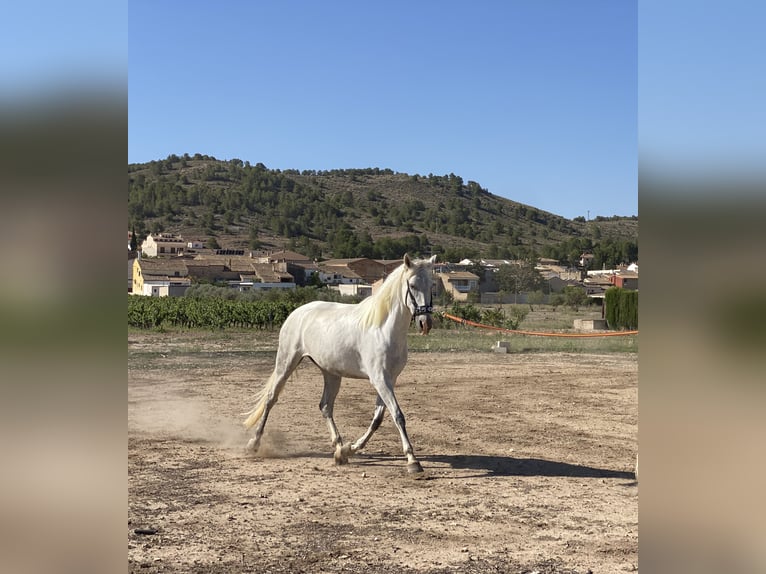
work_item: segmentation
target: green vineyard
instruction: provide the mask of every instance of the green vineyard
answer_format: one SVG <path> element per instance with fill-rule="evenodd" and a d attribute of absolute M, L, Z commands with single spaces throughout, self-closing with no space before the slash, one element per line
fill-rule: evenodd
<path fill-rule="evenodd" d="M 135 295 L 128 295 L 128 326 L 146 329 L 165 327 L 174 327 L 216 329 L 233 327 L 259 329 L 271 329 L 280 326 L 298 304 L 284 301 L 237 301 L 214 298 L 204 299 L 194 299 L 183 297 L 150 297 Z"/>

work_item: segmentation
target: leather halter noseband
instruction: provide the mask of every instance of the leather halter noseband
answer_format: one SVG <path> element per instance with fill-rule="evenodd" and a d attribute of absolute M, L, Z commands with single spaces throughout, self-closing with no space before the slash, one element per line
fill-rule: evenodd
<path fill-rule="evenodd" d="M 412 301 L 414 309 L 413 312 L 413 319 L 420 315 L 427 315 L 433 312 L 432 298 L 432 294 L 427 305 L 419 306 L 412 292 L 409 283 L 407 285 L 407 292 L 408 296 Z"/>

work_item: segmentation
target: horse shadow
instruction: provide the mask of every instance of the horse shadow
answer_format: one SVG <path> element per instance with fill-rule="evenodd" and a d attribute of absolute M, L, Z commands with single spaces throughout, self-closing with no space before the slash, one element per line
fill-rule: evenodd
<path fill-rule="evenodd" d="M 557 477 L 618 479 L 635 480 L 635 472 L 605 469 L 535 458 L 517 458 L 504 456 L 482 455 L 421 455 L 420 460 L 426 464 L 430 463 L 445 464 L 454 469 L 481 471 L 476 477 L 494 476 L 499 477 L 520 476 L 534 476 Z"/>

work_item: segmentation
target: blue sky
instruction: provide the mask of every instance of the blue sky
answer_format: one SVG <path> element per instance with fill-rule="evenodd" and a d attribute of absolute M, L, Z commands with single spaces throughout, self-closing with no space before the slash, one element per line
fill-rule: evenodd
<path fill-rule="evenodd" d="M 443 175 L 451 172 L 477 182 L 495 194 L 568 217 L 637 214 L 637 3 L 628 1 L 475 2 L 317 2 L 290 0 L 283 2 L 163 2 L 136 0 L 129 2 L 129 162 L 145 162 L 172 154 L 201 153 L 224 159 L 237 158 L 279 169 L 389 168 L 399 172 Z"/>
<path fill-rule="evenodd" d="M 379 9 L 362 2 L 301 3 L 296 0 L 222 3 L 72 0 L 66 4 L 37 0 L 4 7 L 6 27 L 0 38 L 0 113 L 17 109 L 6 104 L 38 98 L 56 99 L 62 88 L 125 90 L 129 68 L 129 161 L 145 161 L 188 151 L 264 163 L 275 168 L 322 169 L 377 166 L 410 173 L 455 173 L 480 183 L 494 192 L 565 216 L 636 213 L 636 147 L 643 166 L 672 175 L 704 177 L 711 173 L 764 175 L 766 151 L 766 74 L 764 70 L 766 4 L 742 1 L 656 0 L 625 1 L 447 2 L 387 3 Z"/>

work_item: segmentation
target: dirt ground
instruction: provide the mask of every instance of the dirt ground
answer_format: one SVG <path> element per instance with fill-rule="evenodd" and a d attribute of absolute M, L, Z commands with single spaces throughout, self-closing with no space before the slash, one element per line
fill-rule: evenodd
<path fill-rule="evenodd" d="M 287 385 L 269 419 L 260 452 L 254 457 L 243 450 L 249 435 L 240 424 L 256 390 L 265 382 L 273 366 L 273 348 L 252 342 L 256 334 L 217 337 L 132 332 L 128 342 L 129 511 L 127 529 L 129 570 L 135 572 L 281 573 L 286 572 L 412 573 L 485 572 L 596 574 L 638 570 L 638 489 L 633 472 L 637 449 L 638 365 L 636 354 L 496 353 L 412 353 L 396 389 L 415 451 L 426 471 L 419 481 L 407 474 L 398 435 L 389 416 L 364 450 L 344 466 L 334 466 L 327 427 L 318 410 L 323 381 L 317 367 L 305 360 Z M 356 439 L 368 427 L 376 397 L 368 381 L 344 380 L 336 405 L 335 419 L 346 441 Z"/>

